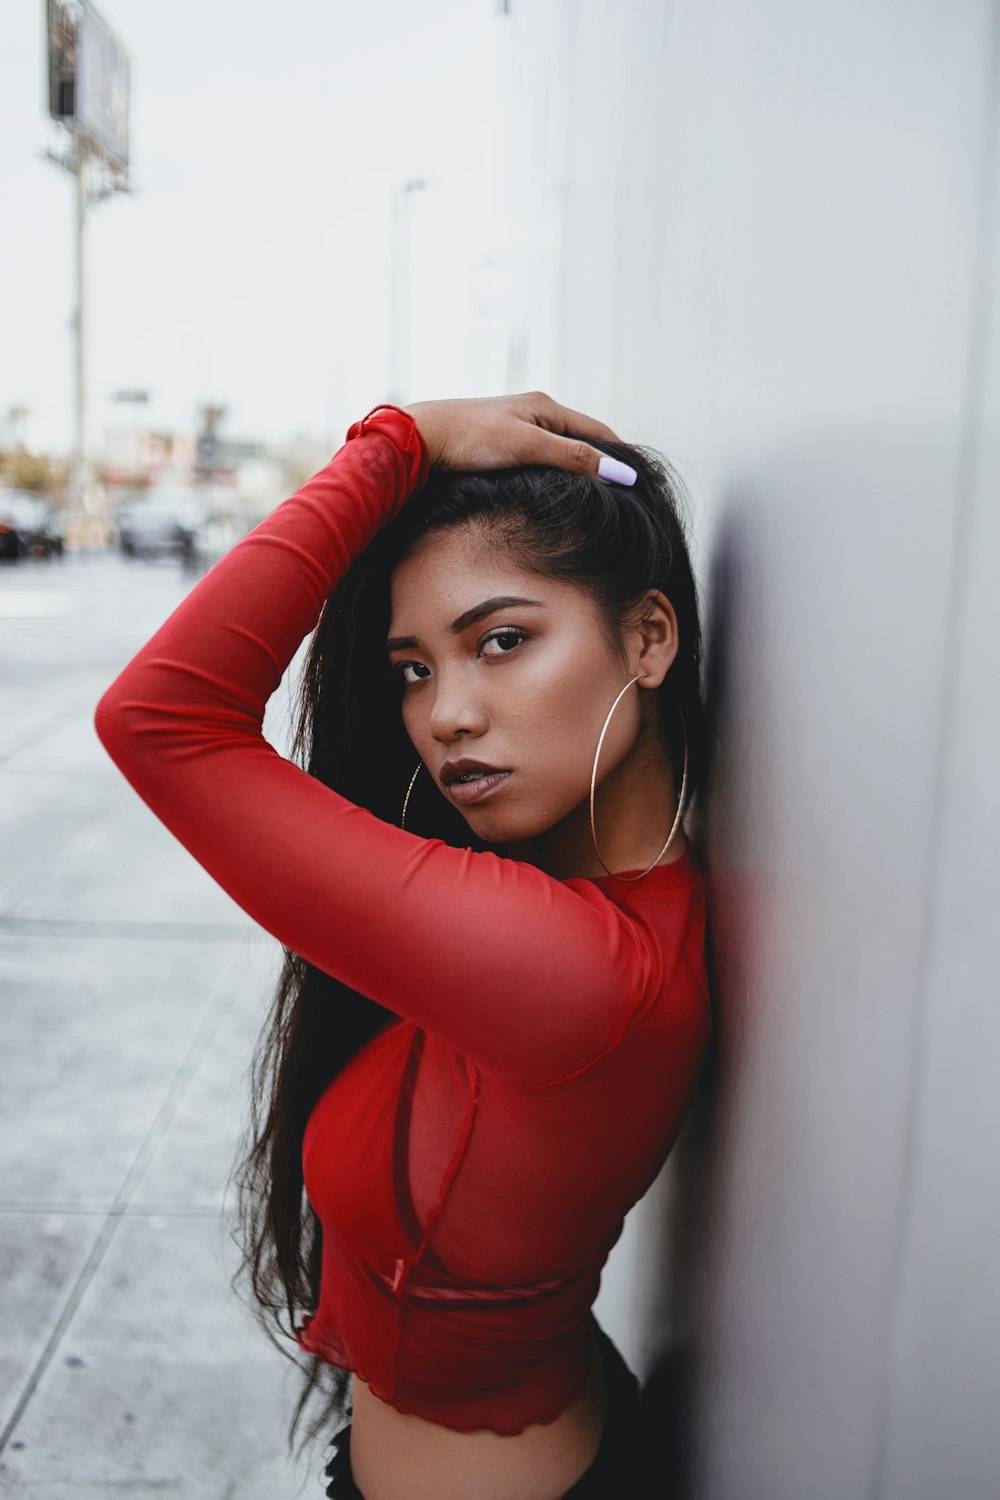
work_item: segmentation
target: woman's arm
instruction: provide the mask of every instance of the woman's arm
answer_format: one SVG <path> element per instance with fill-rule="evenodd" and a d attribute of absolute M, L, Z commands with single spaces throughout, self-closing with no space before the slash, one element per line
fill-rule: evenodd
<path fill-rule="evenodd" d="M 348 565 L 427 477 L 429 453 L 411 417 L 385 407 L 350 428 L 347 442 L 324 468 L 214 564 L 105 692 L 96 707 L 95 728 L 105 749 L 141 797 L 191 854 L 254 920 L 308 961 L 459 1048 L 483 1068 L 522 1084 L 549 1081 L 583 1067 L 610 1046 L 660 984 L 662 960 L 657 943 L 587 880 L 560 882 L 528 864 L 428 840 L 385 823 L 282 757 L 261 734 L 265 705 Z"/>

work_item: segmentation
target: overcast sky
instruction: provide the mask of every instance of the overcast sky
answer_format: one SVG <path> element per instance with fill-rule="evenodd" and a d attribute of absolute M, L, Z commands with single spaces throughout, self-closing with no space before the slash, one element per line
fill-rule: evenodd
<path fill-rule="evenodd" d="M 411 398 L 459 395 L 470 388 L 469 308 L 483 303 L 476 264 L 505 248 L 504 145 L 510 20 L 486 0 L 102 0 L 98 7 L 131 59 L 131 174 L 138 193 L 114 198 L 92 209 L 88 230 L 91 433 L 128 416 L 108 400 L 116 389 L 148 389 L 150 425 L 191 431 L 199 401 L 227 406 L 224 435 L 278 440 L 300 432 L 337 447 L 347 423 L 387 395 L 392 202 L 401 182 L 417 176 L 428 182 L 415 207 L 412 255 Z M 28 407 L 31 446 L 65 453 L 72 440 L 73 177 L 44 158 L 44 148 L 64 149 L 65 135 L 46 115 L 44 0 L 6 0 L 0 44 L 0 185 L 7 224 L 0 243 L 0 423 L 13 405 Z M 479 375 L 488 381 L 490 352 L 480 349 Z"/>

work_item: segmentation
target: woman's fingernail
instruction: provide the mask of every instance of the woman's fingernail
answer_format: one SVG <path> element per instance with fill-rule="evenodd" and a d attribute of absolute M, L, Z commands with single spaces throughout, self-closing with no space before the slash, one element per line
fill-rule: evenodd
<path fill-rule="evenodd" d="M 637 479 L 637 471 L 630 466 L 608 455 L 601 455 L 598 467 L 598 473 L 601 478 L 625 486 L 631 486 L 635 484 Z"/>

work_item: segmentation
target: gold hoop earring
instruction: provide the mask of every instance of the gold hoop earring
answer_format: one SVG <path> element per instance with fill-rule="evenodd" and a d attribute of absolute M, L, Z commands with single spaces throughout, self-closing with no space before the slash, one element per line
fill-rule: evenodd
<path fill-rule="evenodd" d="M 400 827 L 405 829 L 405 818 L 408 805 L 415 781 L 420 770 L 423 764 L 422 760 L 418 760 L 417 766 L 410 781 L 404 800 L 401 817 Z"/>
<path fill-rule="evenodd" d="M 644 878 L 659 861 L 670 845 L 680 823 L 686 790 L 688 767 L 688 751 L 686 727 L 682 712 L 678 709 L 684 736 L 684 754 L 682 778 L 676 815 L 666 841 L 659 853 L 648 867 L 638 875 L 622 876 L 611 870 L 605 862 L 599 850 L 596 833 L 594 809 L 598 759 L 612 714 L 629 686 L 648 674 L 640 673 L 625 684 L 612 704 L 604 723 L 595 753 L 590 792 L 590 829 L 596 856 L 607 874 L 620 881 L 631 882 Z"/>

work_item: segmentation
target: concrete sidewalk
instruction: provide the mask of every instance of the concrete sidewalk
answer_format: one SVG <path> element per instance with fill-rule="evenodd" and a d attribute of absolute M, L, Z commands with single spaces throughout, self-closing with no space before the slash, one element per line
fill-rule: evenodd
<path fill-rule="evenodd" d="M 114 556 L 73 557 L 0 569 L 0 1132 L 0 1493 L 32 1500 L 68 1500 L 109 1491 L 124 1500 L 169 1492 L 193 1500 L 279 1500 L 322 1495 L 322 1443 L 296 1465 L 287 1455 L 284 1435 L 301 1384 L 296 1370 L 273 1349 L 228 1285 L 236 1260 L 224 1191 L 245 1113 L 247 1065 L 280 966 L 280 946 L 252 924 L 151 814 L 110 762 L 93 731 L 92 711 L 102 690 L 181 598 L 188 585 L 174 563 L 128 565 Z M 269 706 L 265 733 L 285 748 L 288 679 Z"/>

